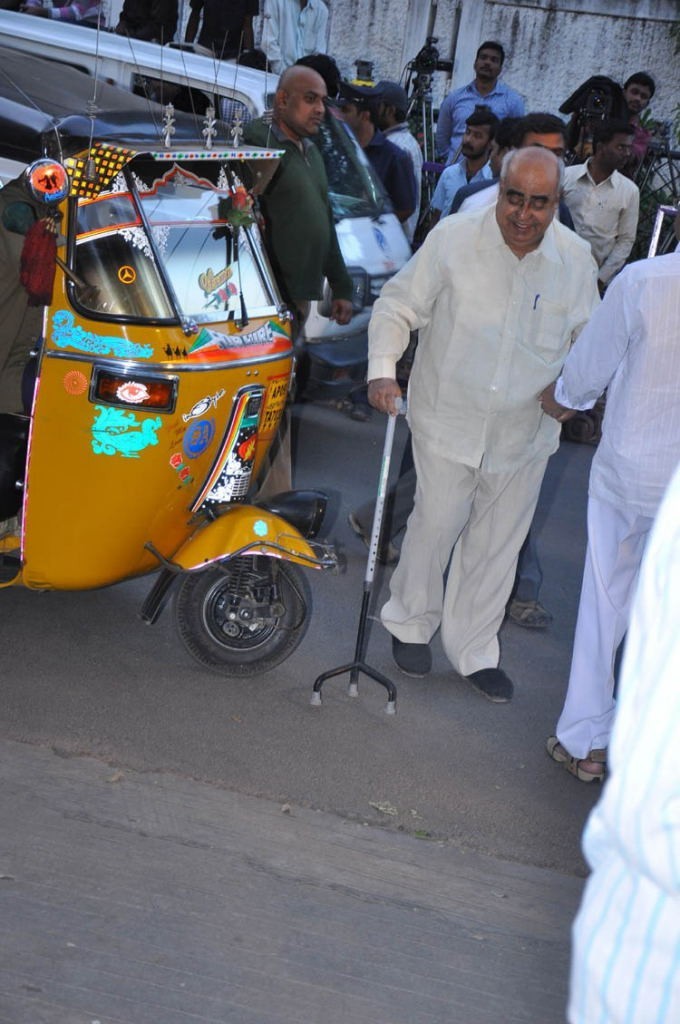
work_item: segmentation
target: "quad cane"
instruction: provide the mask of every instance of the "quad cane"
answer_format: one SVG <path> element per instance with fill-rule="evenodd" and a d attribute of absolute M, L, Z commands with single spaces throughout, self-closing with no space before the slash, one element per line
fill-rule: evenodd
<path fill-rule="evenodd" d="M 350 697 L 358 697 L 358 679 L 361 672 L 387 689 L 388 699 L 385 710 L 387 714 L 395 714 L 397 694 L 395 685 L 386 677 L 367 664 L 364 660 L 367 641 L 366 626 L 379 545 L 397 414 L 405 410 L 405 403 L 400 399 L 397 404 L 397 413 L 388 417 L 379 479 L 378 490 L 363 588 L 363 594 L 355 650 L 354 661 L 325 672 L 318 676 L 314 684 L 311 702 L 312 706 L 321 706 L 321 688 L 325 680 L 350 672 L 348 693 Z"/>

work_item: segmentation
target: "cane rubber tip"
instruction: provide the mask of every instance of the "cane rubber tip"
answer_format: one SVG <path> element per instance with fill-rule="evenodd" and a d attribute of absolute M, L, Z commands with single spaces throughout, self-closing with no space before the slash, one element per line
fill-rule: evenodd
<path fill-rule="evenodd" d="M 350 683 L 348 689 L 348 697 L 355 698 L 359 696 L 358 684 L 354 683 Z"/>
<path fill-rule="evenodd" d="M 396 701 L 388 701 L 385 709 L 385 713 L 389 715 L 396 715 Z"/>
<path fill-rule="evenodd" d="M 314 691 L 310 701 L 310 705 L 314 707 L 320 707 L 322 703 L 321 693 L 317 691 Z"/>

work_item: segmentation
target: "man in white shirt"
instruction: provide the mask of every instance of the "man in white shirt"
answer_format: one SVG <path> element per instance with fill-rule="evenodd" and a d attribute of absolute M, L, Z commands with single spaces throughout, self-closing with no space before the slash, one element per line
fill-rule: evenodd
<path fill-rule="evenodd" d="M 491 180 L 492 172 L 489 162 L 490 151 L 498 119 L 488 107 L 478 105 L 467 119 L 461 147 L 462 160 L 445 168 L 440 177 L 430 204 L 432 212 L 431 228 L 440 220 L 449 214 L 453 200 L 460 188 L 468 184 L 485 180 Z"/>
<path fill-rule="evenodd" d="M 645 543 L 666 486 L 680 460 L 680 254 L 674 253 L 630 264 L 610 285 L 602 302 L 568 356 L 559 379 L 541 396 L 544 410 L 560 422 L 570 417 L 570 410 L 591 408 L 606 387 L 607 399 L 601 439 L 592 462 L 588 503 L 588 544 L 568 689 L 554 737 L 548 739 L 548 753 L 583 782 L 602 778 L 614 713 L 614 664 L 616 651 L 625 633 Z"/>
<path fill-rule="evenodd" d="M 561 366 L 575 334 L 586 321 L 597 302 L 596 267 L 585 242 L 553 220 L 561 188 L 562 163 L 549 151 L 533 147 L 510 153 L 503 162 L 498 204 L 467 217 L 448 217 L 432 231 L 411 261 L 383 287 L 369 326 L 369 400 L 377 408 L 390 414 L 400 393 L 394 370 L 413 330 L 421 330 L 409 386 L 409 416 L 417 478 L 415 503 L 381 620 L 392 635 L 394 660 L 407 675 L 424 676 L 431 668 L 430 640 L 440 626 L 444 651 L 456 671 L 493 702 L 508 701 L 514 685 L 499 667 L 498 633 L 513 582 L 518 553 L 529 529 L 548 457 L 558 447 L 559 427 L 542 413 L 537 397 Z"/>
<path fill-rule="evenodd" d="M 279 75 L 301 57 L 314 53 L 325 52 L 327 48 L 328 30 L 328 10 L 323 0 L 266 0 L 264 10 L 262 36 L 260 44 L 268 59 L 272 70 Z"/>
<path fill-rule="evenodd" d="M 589 242 L 599 268 L 598 279 L 602 290 L 623 266 L 630 253 L 636 237 L 639 209 L 639 190 L 636 184 L 619 172 L 630 158 L 634 127 L 627 122 L 610 120 L 599 123 L 593 130 L 594 153 L 586 163 L 567 167 L 565 174 L 564 198 L 572 216 L 577 233 Z"/>
<path fill-rule="evenodd" d="M 680 1021 L 680 775 L 677 768 L 680 736 L 680 472 L 676 473 L 659 510 L 642 565 L 627 642 L 610 753 L 610 773 L 602 797 L 591 815 L 584 834 L 583 847 L 592 871 L 573 930 L 573 949 L 568 1019 L 571 1024 L 670 1024 Z"/>

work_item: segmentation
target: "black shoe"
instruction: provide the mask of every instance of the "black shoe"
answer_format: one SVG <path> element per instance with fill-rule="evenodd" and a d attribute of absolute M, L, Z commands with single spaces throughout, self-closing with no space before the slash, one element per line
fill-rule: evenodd
<path fill-rule="evenodd" d="M 496 668 L 486 668 L 472 673 L 464 678 L 477 690 L 490 701 L 499 703 L 511 701 L 513 695 L 514 687 L 512 682 L 502 669 Z"/>
<path fill-rule="evenodd" d="M 356 421 L 365 423 L 370 421 L 372 417 L 372 410 L 368 405 L 358 404 L 352 407 L 349 414 L 351 419 Z"/>
<path fill-rule="evenodd" d="M 383 542 L 378 552 L 378 561 L 384 565 L 388 565 L 395 564 L 399 558 L 399 549 L 390 541 L 388 540 Z M 354 513 L 349 513 L 348 518 L 348 523 L 355 534 L 360 538 L 367 548 L 370 546 L 370 535 L 364 528 Z"/>
<path fill-rule="evenodd" d="M 428 644 L 420 643 L 406 643 L 393 636 L 392 641 L 392 650 L 394 661 L 404 674 L 417 678 L 422 678 L 430 672 L 432 663 L 431 652 Z"/>

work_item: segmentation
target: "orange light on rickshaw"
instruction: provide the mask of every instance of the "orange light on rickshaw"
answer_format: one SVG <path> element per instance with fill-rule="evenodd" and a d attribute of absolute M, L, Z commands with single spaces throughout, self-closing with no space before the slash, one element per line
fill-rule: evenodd
<path fill-rule="evenodd" d="M 120 407 L 152 409 L 159 412 L 171 412 L 175 409 L 178 382 L 176 377 L 141 375 L 130 376 L 123 374 L 118 374 L 99 368 L 94 373 L 90 391 L 90 401 Z"/>
<path fill-rule="evenodd" d="M 30 165 L 26 170 L 26 180 L 28 188 L 33 197 L 40 202 L 53 204 L 61 201 L 68 196 L 70 187 L 69 176 L 64 166 L 60 162 L 45 158 L 41 158 Z"/>

